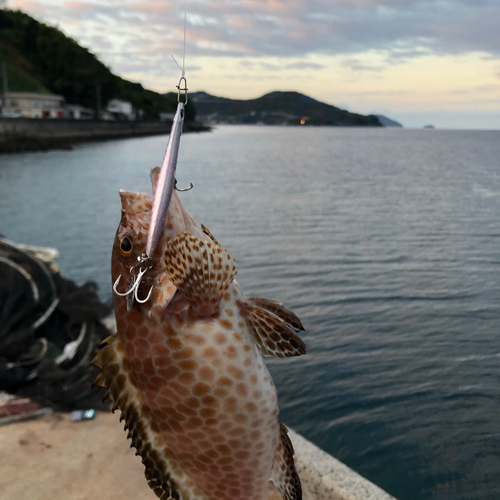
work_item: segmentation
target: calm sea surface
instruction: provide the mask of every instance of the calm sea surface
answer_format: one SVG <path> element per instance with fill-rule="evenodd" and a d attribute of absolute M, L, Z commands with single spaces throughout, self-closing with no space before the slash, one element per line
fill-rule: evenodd
<path fill-rule="evenodd" d="M 193 182 L 195 189 L 181 196 L 190 213 L 203 222 L 238 262 L 240 284 L 247 294 L 279 300 L 298 314 L 306 327 L 307 357 L 268 361 L 279 391 L 284 422 L 401 500 L 500 499 L 500 132 L 319 128 L 282 128 L 233 126 L 182 138 L 178 178 L 181 187 Z M 150 191 L 149 170 L 162 160 L 166 136 L 80 145 L 73 150 L 0 156 L 0 232 L 15 241 L 59 248 L 62 273 L 80 283 L 95 279 L 105 300 L 111 300 L 109 256 L 120 213 L 118 188 Z"/>

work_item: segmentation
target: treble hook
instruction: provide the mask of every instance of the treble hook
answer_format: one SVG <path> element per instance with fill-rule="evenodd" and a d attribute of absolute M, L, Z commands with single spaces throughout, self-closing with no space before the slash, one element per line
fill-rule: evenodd
<path fill-rule="evenodd" d="M 182 189 L 177 187 L 177 181 L 175 178 L 174 183 L 174 189 L 180 192 L 185 192 L 190 190 L 194 187 L 192 183 L 189 184 L 191 185 L 187 188 Z"/>
<path fill-rule="evenodd" d="M 153 287 L 153 285 L 150 289 L 148 294 L 146 298 L 141 300 L 138 296 L 138 291 L 144 274 L 148 271 L 149 267 L 141 267 L 137 276 L 132 275 L 132 279 L 129 290 L 127 292 L 123 293 L 118 292 L 117 287 L 121 278 L 121 275 L 118 277 L 113 286 L 113 291 L 119 296 L 123 297 L 127 297 L 127 312 L 131 309 L 134 298 L 138 303 L 142 304 L 147 302 L 151 296 Z"/>

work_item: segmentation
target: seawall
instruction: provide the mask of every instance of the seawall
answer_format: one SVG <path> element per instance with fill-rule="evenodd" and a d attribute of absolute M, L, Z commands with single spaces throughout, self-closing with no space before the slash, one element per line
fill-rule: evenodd
<path fill-rule="evenodd" d="M 351 469 L 292 430 L 288 432 L 295 450 L 295 462 L 297 471 L 301 479 L 303 491 L 303 500 L 396 500 L 395 498 Z"/>
<path fill-rule="evenodd" d="M 161 122 L 157 121 L 105 121 L 83 120 L 45 119 L 11 118 L 0 118 L 0 153 L 5 153 L 35 150 L 44 150 L 58 148 L 69 149 L 73 143 L 84 141 L 91 141 L 164 134 L 169 134 L 171 127 L 172 121 Z M 210 130 L 209 128 L 197 123 L 185 123 L 184 132 Z"/>

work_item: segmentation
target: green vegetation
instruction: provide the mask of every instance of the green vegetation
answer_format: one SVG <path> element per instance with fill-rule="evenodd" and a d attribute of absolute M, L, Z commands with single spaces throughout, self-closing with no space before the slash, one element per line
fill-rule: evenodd
<path fill-rule="evenodd" d="M 146 118 L 157 119 L 160 112 L 175 112 L 177 105 L 177 95 L 173 93 L 163 95 L 143 88 L 141 84 L 131 82 L 113 74 L 95 55 L 56 28 L 43 24 L 23 12 L 4 9 L 0 9 L 0 58 L 6 63 L 10 91 L 48 92 L 63 95 L 67 103 L 84 105 L 96 109 L 96 88 L 100 86 L 102 107 L 110 100 L 114 98 L 130 101 L 136 109 L 142 109 Z M 195 107 L 189 101 L 186 110 L 186 121 L 195 120 Z"/>

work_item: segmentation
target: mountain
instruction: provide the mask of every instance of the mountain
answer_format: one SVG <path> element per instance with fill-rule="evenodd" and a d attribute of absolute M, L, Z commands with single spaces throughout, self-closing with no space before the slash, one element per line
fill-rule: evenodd
<path fill-rule="evenodd" d="M 203 121 L 222 123 L 261 123 L 273 125 L 281 124 L 292 125 L 304 124 L 309 125 L 360 126 L 373 126 L 380 127 L 381 123 L 375 115 L 366 116 L 352 113 L 314 99 L 298 92 L 289 92 L 275 91 L 262 96 L 256 99 L 244 100 L 238 100 L 215 96 L 204 92 L 197 92 L 190 94 L 190 100 L 195 103 L 198 117 Z"/>
<path fill-rule="evenodd" d="M 382 115 L 375 115 L 379 120 L 384 127 L 403 127 L 403 125 L 398 122 L 386 117 Z"/>
<path fill-rule="evenodd" d="M 131 102 L 135 109 L 142 109 L 144 118 L 158 118 L 160 112 L 175 112 L 177 101 L 177 93 L 170 93 L 165 96 L 153 91 L 145 89 L 141 84 L 128 81 L 114 74 L 92 53 L 56 28 L 44 24 L 18 10 L 0 9 L 0 63 L 6 63 L 9 90 L 60 94 L 64 96 L 67 103 L 78 104 L 95 109 L 97 89 L 100 90 L 102 108 L 110 99 L 117 98 Z M 186 110 L 186 121 L 193 120 L 195 116 L 195 107 L 188 103 Z M 3 91 L 2 77 L 0 79 L 0 87 Z"/>

